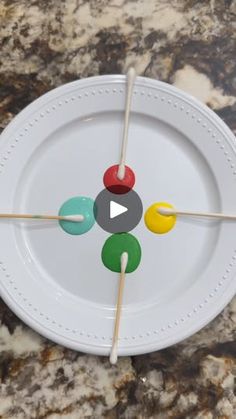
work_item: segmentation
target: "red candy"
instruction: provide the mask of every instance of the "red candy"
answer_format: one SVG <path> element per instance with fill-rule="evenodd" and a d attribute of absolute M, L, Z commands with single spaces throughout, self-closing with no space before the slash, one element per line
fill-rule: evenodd
<path fill-rule="evenodd" d="M 117 194 L 123 194 L 129 192 L 133 187 L 135 183 L 135 177 L 134 173 L 130 167 L 126 166 L 125 167 L 125 175 L 122 181 L 117 176 L 119 165 L 115 165 L 108 168 L 105 173 L 103 179 L 104 186 L 111 192 Z"/>

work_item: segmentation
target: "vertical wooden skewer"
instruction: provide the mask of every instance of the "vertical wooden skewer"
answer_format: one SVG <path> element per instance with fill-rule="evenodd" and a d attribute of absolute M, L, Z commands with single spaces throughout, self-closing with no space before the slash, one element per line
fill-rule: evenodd
<path fill-rule="evenodd" d="M 123 252 L 121 256 L 121 269 L 119 281 L 119 286 L 117 299 L 115 323 L 113 336 L 112 345 L 110 356 L 110 363 L 112 364 L 116 364 L 117 360 L 117 353 L 118 343 L 119 331 L 121 314 L 123 295 L 124 288 L 125 282 L 125 274 L 128 262 L 128 254 L 127 252 Z"/>
<path fill-rule="evenodd" d="M 127 74 L 127 87 L 126 104 L 125 113 L 124 128 L 122 144 L 120 160 L 120 162 L 117 175 L 118 179 L 123 180 L 125 175 L 125 168 L 126 154 L 128 139 L 128 130 L 129 126 L 130 112 L 132 96 L 133 88 L 136 75 L 135 69 L 131 67 L 128 71 Z"/>

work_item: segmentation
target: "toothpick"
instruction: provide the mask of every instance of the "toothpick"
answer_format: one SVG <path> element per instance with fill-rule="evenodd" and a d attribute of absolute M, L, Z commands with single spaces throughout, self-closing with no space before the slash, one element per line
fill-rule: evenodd
<path fill-rule="evenodd" d="M 136 74 L 135 69 L 131 67 L 128 71 L 127 74 L 127 89 L 126 102 L 125 113 L 124 128 L 122 144 L 120 160 L 120 162 L 117 175 L 118 179 L 123 180 L 125 175 L 125 168 L 126 154 L 128 139 L 128 130 L 129 126 L 130 112 L 132 96 L 133 88 L 136 76 Z"/>
<path fill-rule="evenodd" d="M 202 212 L 188 211 L 178 210 L 170 208 L 166 208 L 162 207 L 164 208 L 158 208 L 158 210 L 157 211 L 162 215 L 170 216 L 173 215 L 189 216 L 200 217 L 211 218 L 231 220 L 236 220 L 236 215 L 227 214 L 219 213 Z"/>
<path fill-rule="evenodd" d="M 110 356 L 110 363 L 112 364 L 116 364 L 117 360 L 117 352 L 118 344 L 119 330 L 121 314 L 122 304 L 123 295 L 125 280 L 125 272 L 127 267 L 128 261 L 128 254 L 127 252 L 123 252 L 121 256 L 121 269 L 119 282 L 119 286 L 117 299 L 116 312 L 115 324 L 114 329 L 112 345 Z"/>
<path fill-rule="evenodd" d="M 0 218 L 17 219 L 28 219 L 47 220 L 59 220 L 64 221 L 81 222 L 84 220 L 84 216 L 82 215 L 69 215 L 65 216 L 53 215 L 43 215 L 23 214 L 14 214 L 2 213 L 1 215 L 0 213 Z"/>

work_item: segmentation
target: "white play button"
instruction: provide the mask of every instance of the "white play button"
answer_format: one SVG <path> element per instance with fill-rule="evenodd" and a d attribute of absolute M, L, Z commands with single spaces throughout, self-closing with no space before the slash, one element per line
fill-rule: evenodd
<path fill-rule="evenodd" d="M 142 213 L 143 209 L 141 200 L 137 193 L 133 189 L 124 194 L 115 194 L 104 188 L 98 195 L 95 200 L 94 207 L 94 215 L 97 222 L 102 229 L 108 232 L 113 234 L 118 233 L 128 232 L 132 230 L 137 226 L 140 221 L 142 217 Z"/>
<path fill-rule="evenodd" d="M 128 208 L 113 201 L 110 201 L 110 217 L 111 219 L 116 217 L 128 211 Z"/>

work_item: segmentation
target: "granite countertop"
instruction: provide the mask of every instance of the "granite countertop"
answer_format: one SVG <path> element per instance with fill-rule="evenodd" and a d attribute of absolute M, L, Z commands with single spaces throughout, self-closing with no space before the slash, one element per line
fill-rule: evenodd
<path fill-rule="evenodd" d="M 132 64 L 139 74 L 165 81 L 191 93 L 215 110 L 236 133 L 236 0 L 61 0 L 1 0 L 0 5 L 0 131 L 26 105 L 48 90 L 72 80 L 97 74 L 122 73 Z M 161 418 L 221 418 L 236 418 L 235 380 L 236 376 L 236 298 L 214 321 L 194 336 L 175 346 L 155 353 L 141 356 L 121 358 L 116 367 L 111 367 L 107 358 L 90 356 L 63 348 L 41 337 L 26 326 L 1 302 L 0 307 L 0 381 L 0 418 L 26 419 L 31 418 L 69 419 L 88 418 Z"/>

